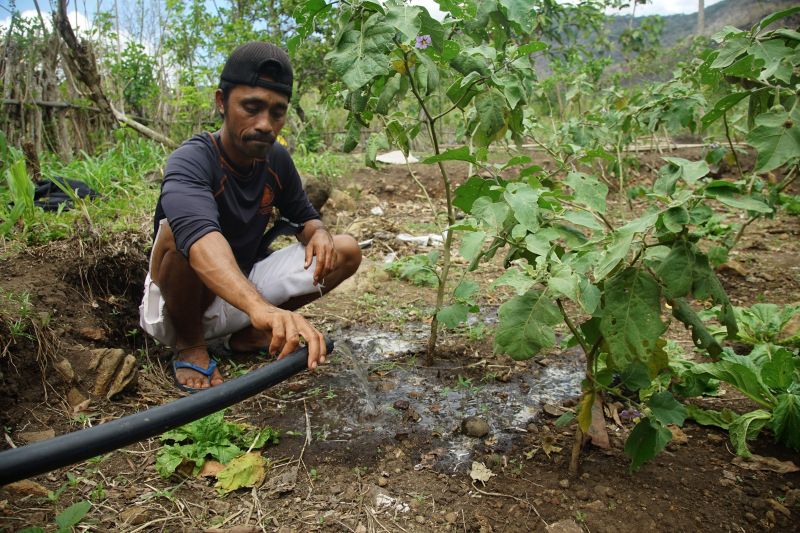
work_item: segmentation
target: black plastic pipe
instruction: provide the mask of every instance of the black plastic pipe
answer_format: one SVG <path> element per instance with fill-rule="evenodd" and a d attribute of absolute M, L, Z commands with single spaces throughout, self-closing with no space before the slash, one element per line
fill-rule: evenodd
<path fill-rule="evenodd" d="M 307 368 L 307 347 L 302 347 L 284 358 L 252 371 L 242 376 L 164 405 L 152 408 L 103 424 L 13 449 L 0 452 L 0 486 L 76 463 L 157 435 L 208 415 L 246 399 L 281 382 Z M 326 339 L 328 354 L 333 350 L 333 341 Z"/>

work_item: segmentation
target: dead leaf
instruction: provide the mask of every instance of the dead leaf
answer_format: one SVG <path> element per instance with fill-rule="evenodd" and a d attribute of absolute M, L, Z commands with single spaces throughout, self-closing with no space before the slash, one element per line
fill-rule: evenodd
<path fill-rule="evenodd" d="M 558 417 L 564 414 L 568 410 L 561 406 L 549 403 L 545 403 L 543 407 L 543 411 L 550 416 L 554 417 Z"/>
<path fill-rule="evenodd" d="M 75 379 L 75 372 L 70 362 L 66 358 L 62 357 L 54 366 L 57 371 L 68 384 L 73 383 Z"/>
<path fill-rule="evenodd" d="M 742 277 L 747 277 L 748 273 L 744 265 L 739 262 L 735 260 L 728 260 L 727 262 L 717 267 L 717 272 L 732 272 Z"/>
<path fill-rule="evenodd" d="M 738 457 L 733 459 L 732 463 L 740 468 L 748 470 L 765 471 L 770 471 L 782 474 L 797 472 L 800 470 L 792 461 L 780 461 L 776 458 L 757 455 L 753 454 L 750 458 Z"/>
<path fill-rule="evenodd" d="M 478 461 L 473 461 L 471 467 L 470 476 L 473 481 L 481 481 L 485 485 L 488 480 L 492 477 L 496 475 L 488 468 L 482 463 L 476 462 Z"/>
<path fill-rule="evenodd" d="M 68 391 L 67 396 L 67 401 L 71 408 L 73 413 L 77 413 L 76 408 L 81 405 L 89 399 L 77 388 L 73 387 Z"/>
<path fill-rule="evenodd" d="M 217 461 L 209 460 L 205 461 L 197 477 L 217 477 L 218 473 L 225 469 L 225 465 Z"/>
<path fill-rule="evenodd" d="M 250 452 L 237 457 L 230 461 L 222 471 L 218 472 L 217 477 L 218 480 L 215 486 L 220 494 L 225 494 L 239 488 L 259 486 L 265 478 L 266 472 L 267 461 L 260 453 L 254 452 Z"/>
<path fill-rule="evenodd" d="M 28 480 L 23 480 L 3 486 L 3 489 L 13 494 L 17 494 L 21 496 L 26 496 L 30 495 L 46 497 L 49 493 L 48 489 L 36 482 Z"/>
<path fill-rule="evenodd" d="M 269 483 L 270 489 L 267 495 L 268 497 L 275 498 L 293 491 L 297 483 L 298 467 L 294 466 L 285 470 L 281 474 L 271 478 Z"/>
<path fill-rule="evenodd" d="M 610 413 L 610 418 L 612 418 L 617 426 L 624 427 L 619 416 L 619 408 L 623 406 L 619 402 L 615 402 L 607 406 L 609 407 Z"/>
<path fill-rule="evenodd" d="M 97 341 L 101 341 L 106 340 L 107 336 L 104 330 L 98 327 L 83 327 L 78 329 L 78 333 L 85 338 L 89 340 Z"/>
<path fill-rule="evenodd" d="M 601 398 L 599 394 L 594 397 L 596 398 L 592 407 L 591 420 L 591 424 L 588 430 L 588 435 L 591 439 L 592 444 L 602 449 L 610 449 L 609 437 L 606 429 L 602 398 Z"/>
<path fill-rule="evenodd" d="M 541 448 L 544 451 L 548 458 L 550 458 L 551 453 L 558 453 L 562 451 L 562 447 L 556 445 L 555 442 L 554 437 L 550 436 L 547 436 L 543 439 Z"/>
<path fill-rule="evenodd" d="M 46 440 L 55 437 L 55 431 L 51 429 L 41 431 L 21 432 L 17 434 L 21 439 L 27 443 L 31 443 Z"/>
<path fill-rule="evenodd" d="M 671 424 L 667 426 L 672 434 L 672 439 L 669 444 L 684 445 L 688 444 L 688 437 L 682 429 L 675 425 Z"/>

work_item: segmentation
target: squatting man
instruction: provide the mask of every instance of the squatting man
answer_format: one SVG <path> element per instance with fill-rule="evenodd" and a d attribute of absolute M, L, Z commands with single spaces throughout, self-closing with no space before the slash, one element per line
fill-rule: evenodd
<path fill-rule="evenodd" d="M 308 368 L 313 369 L 327 358 L 323 335 L 295 310 L 327 293 L 356 272 L 362 259 L 357 241 L 349 235 L 330 235 L 307 198 L 290 154 L 275 139 L 285 124 L 292 91 L 293 74 L 288 55 L 274 44 L 252 41 L 237 48 L 225 62 L 214 103 L 224 122 L 218 132 L 197 134 L 174 151 L 168 161 L 154 219 L 154 238 L 139 321 L 144 330 L 163 344 L 174 348 L 173 372 L 178 388 L 192 392 L 223 383 L 223 378 L 208 350 L 207 340 L 225 336 L 232 352 L 258 351 L 266 348 L 280 359 L 298 348 L 302 336 L 308 347 Z M 272 253 L 268 246 L 272 231 L 266 231 L 275 207 L 280 211 L 283 228 L 293 228 L 298 242 Z"/>

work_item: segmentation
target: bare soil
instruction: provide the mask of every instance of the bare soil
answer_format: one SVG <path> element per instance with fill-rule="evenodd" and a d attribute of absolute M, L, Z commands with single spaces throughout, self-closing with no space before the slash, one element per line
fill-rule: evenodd
<path fill-rule="evenodd" d="M 324 209 L 325 221 L 339 232 L 349 232 L 362 241 L 373 239 L 358 275 L 304 313 L 341 343 L 351 342 L 358 364 L 339 351 L 320 371 L 301 374 L 227 411 L 228 418 L 284 431 L 280 443 L 263 451 L 273 462 L 263 486 L 219 497 L 210 479 L 179 475 L 163 480 L 154 468 L 159 439 L 150 439 L 86 462 L 35 477 L 33 489 L 0 488 L 0 531 L 52 525 L 54 516 L 73 502 L 88 498 L 93 507 L 78 529 L 85 531 L 509 531 L 643 531 L 800 531 L 800 474 L 743 469 L 733 463 L 734 455 L 725 433 L 688 423 L 681 443 L 672 443 L 659 457 L 631 475 L 621 444 L 631 427 L 608 421 L 612 449 L 584 448 L 580 476 L 570 477 L 568 467 L 574 429 L 555 427 L 555 417 L 540 411 L 540 401 L 572 407 L 578 392 L 573 381 L 581 364 L 575 351 L 550 352 L 534 361 L 518 362 L 492 354 L 491 331 L 496 310 L 508 294 L 484 290 L 481 315 L 468 329 L 443 333 L 435 366 L 422 366 L 426 316 L 435 299 L 434 289 L 391 278 L 383 268 L 386 256 L 426 252 L 433 249 L 396 241 L 399 232 L 421 235 L 438 232 L 435 213 L 444 212 L 443 188 L 436 168 L 412 164 L 413 175 L 427 188 L 431 204 L 405 166 L 356 170 Z M 22 336 L 0 329 L 0 421 L 5 431 L 2 449 L 36 439 L 35 432 L 64 434 L 179 398 L 168 372 L 169 351 L 144 337 L 137 329 L 141 284 L 147 267 L 148 234 L 115 235 L 112 240 L 57 242 L 0 259 L 0 289 L 5 293 L 29 293 L 33 326 Z M 800 217 L 783 214 L 751 224 L 720 277 L 734 304 L 749 305 L 758 302 L 790 303 L 800 301 Z M 136 382 L 110 400 L 94 392 L 99 377 L 84 364 L 94 349 L 115 348 L 137 357 Z M 755 454 L 798 462 L 798 454 L 777 445 L 765 434 L 751 446 Z M 633 182 L 648 183 L 661 163 L 657 153 L 641 153 Z M 463 417 L 482 416 L 490 432 L 481 438 L 466 437 L 460 430 Z M 222 361 L 229 375 L 264 363 L 256 356 Z M 498 262 L 470 275 L 485 287 L 502 272 Z M 470 479 L 472 461 L 483 462 L 495 475 L 484 484 Z M 730 391 L 712 402 L 740 411 L 751 406 Z M 672 327 L 669 334 L 686 347 L 692 344 L 683 328 Z M 466 177 L 466 165 L 447 165 L 456 184 Z M 65 377 L 62 358 L 66 358 L 77 375 Z M 668 154 L 693 159 L 701 153 L 691 150 Z M 628 209 L 618 199 L 615 210 Z"/>

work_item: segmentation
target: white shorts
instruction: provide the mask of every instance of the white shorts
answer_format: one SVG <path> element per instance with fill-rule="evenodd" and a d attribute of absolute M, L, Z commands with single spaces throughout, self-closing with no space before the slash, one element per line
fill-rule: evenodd
<path fill-rule="evenodd" d="M 316 257 L 308 269 L 304 269 L 305 255 L 305 247 L 298 242 L 275 252 L 253 266 L 248 278 L 266 300 L 275 306 L 279 306 L 293 297 L 306 295 L 319 291 L 321 286 L 313 284 L 313 275 L 316 264 Z M 149 269 L 144 284 L 144 294 L 140 309 L 140 326 L 149 334 L 163 344 L 174 347 L 176 342 L 176 332 L 165 308 L 165 302 L 157 285 L 151 280 Z M 212 339 L 232 334 L 245 328 L 250 324 L 250 318 L 243 312 L 217 296 L 206 311 L 203 318 L 204 335 L 206 339 Z"/>

